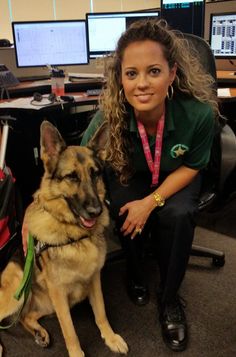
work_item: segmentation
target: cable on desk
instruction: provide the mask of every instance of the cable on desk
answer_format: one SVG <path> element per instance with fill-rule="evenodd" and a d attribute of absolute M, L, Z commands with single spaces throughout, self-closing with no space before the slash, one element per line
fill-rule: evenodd
<path fill-rule="evenodd" d="M 52 93 L 45 97 L 41 93 L 35 92 L 33 95 L 33 99 L 29 103 L 35 106 L 45 106 L 50 105 L 56 102 L 57 100 L 56 94 Z M 46 99 L 50 102 L 48 103 L 42 103 L 43 99 Z"/>

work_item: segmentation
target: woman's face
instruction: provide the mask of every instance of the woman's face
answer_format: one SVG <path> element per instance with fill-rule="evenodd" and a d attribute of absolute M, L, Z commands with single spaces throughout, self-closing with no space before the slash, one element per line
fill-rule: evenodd
<path fill-rule="evenodd" d="M 143 114 L 148 114 L 151 116 L 157 116 L 158 120 L 164 109 L 164 104 L 169 85 L 173 82 L 176 74 L 176 65 L 171 69 L 169 68 L 168 63 L 165 59 L 161 45 L 154 41 L 147 40 L 143 41 L 138 41 L 128 45 L 124 52 L 121 68 L 121 79 L 126 99 L 134 108 L 136 115 Z"/>

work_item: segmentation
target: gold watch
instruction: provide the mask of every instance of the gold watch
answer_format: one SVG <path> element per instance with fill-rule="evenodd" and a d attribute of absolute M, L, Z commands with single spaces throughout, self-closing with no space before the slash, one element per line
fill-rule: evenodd
<path fill-rule="evenodd" d="M 154 191 L 153 194 L 153 198 L 154 196 L 155 202 L 157 207 L 161 207 L 164 206 L 165 202 L 165 200 L 158 192 Z"/>

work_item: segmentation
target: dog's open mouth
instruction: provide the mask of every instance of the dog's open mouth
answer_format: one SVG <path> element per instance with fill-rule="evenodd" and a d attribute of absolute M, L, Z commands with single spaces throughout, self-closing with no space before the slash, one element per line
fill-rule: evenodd
<path fill-rule="evenodd" d="M 80 220 L 82 224 L 85 228 L 91 228 L 95 225 L 96 221 L 96 218 L 88 219 L 83 218 L 85 217 L 79 216 Z"/>

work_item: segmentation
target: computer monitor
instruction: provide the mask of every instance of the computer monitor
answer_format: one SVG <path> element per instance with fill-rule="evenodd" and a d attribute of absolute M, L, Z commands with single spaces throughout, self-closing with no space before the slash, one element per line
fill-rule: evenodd
<path fill-rule="evenodd" d="M 210 27 L 210 45 L 214 55 L 217 58 L 236 58 L 236 11 L 229 13 L 223 13 L 211 14 Z"/>
<path fill-rule="evenodd" d="M 88 44 L 87 39 L 86 24 L 85 20 L 59 20 L 57 21 L 41 21 L 13 22 L 12 26 L 17 67 L 35 67 L 49 65 L 57 66 L 72 65 L 77 65 L 88 64 Z"/>
<path fill-rule="evenodd" d="M 203 37 L 204 31 L 204 22 L 205 4 L 205 0 L 197 0 L 199 1 L 191 0 L 161 0 L 161 15 L 168 23 L 171 27 L 180 31 L 186 33 L 194 34 L 198 36 Z"/>
<path fill-rule="evenodd" d="M 116 47 L 117 41 L 121 35 L 130 25 L 132 23 L 138 20 L 152 18 L 156 18 L 160 16 L 160 11 L 155 10 L 153 11 L 147 11 L 125 12 L 117 12 L 95 13 L 86 13 L 86 19 L 88 36 L 89 50 L 89 54 L 90 58 L 94 58 L 112 53 Z"/>

